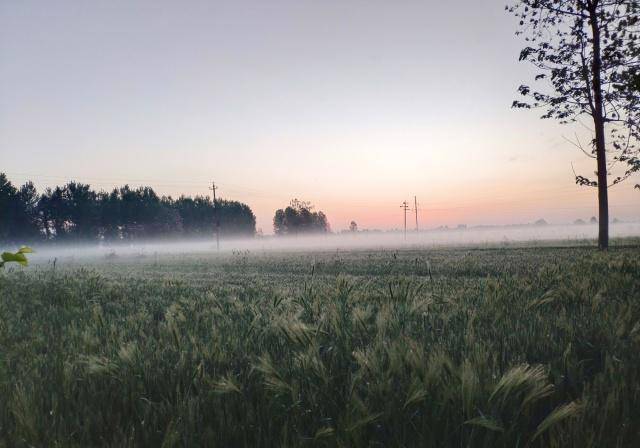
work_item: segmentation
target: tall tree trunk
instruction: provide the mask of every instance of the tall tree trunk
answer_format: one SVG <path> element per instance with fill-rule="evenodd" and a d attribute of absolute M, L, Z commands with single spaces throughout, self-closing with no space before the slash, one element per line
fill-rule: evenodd
<path fill-rule="evenodd" d="M 597 13 L 598 4 L 598 0 L 593 0 L 589 9 L 593 41 L 592 82 L 594 105 L 593 116 L 595 131 L 595 136 L 597 164 L 597 178 L 599 213 L 599 226 L 598 245 L 601 250 L 607 250 L 609 243 L 609 222 L 606 147 L 605 131 L 604 127 L 605 123 L 601 77 L 602 64 L 601 57 L 601 46 L 600 25 Z"/>
<path fill-rule="evenodd" d="M 607 172 L 605 145 L 604 124 L 602 121 L 596 124 L 596 134 L 598 193 L 599 219 L 599 227 L 598 242 L 600 250 L 607 250 L 609 243 L 609 222 L 608 199 Z"/>

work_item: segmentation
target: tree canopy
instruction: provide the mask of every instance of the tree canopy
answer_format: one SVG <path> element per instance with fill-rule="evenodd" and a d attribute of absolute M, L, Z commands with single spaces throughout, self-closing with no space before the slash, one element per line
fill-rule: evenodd
<path fill-rule="evenodd" d="M 46 189 L 42 194 L 38 194 L 33 184 L 28 182 L 18 189 L 7 178 L 5 174 L 0 173 L 0 241 L 16 243 L 38 240 L 61 241 L 111 241 L 171 237 L 211 237 L 215 232 L 214 212 L 218 214 L 221 236 L 254 236 L 256 220 L 250 207 L 240 202 L 220 199 L 214 204 L 210 197 L 198 196 L 194 197 L 182 196 L 175 200 L 168 196 L 159 197 L 151 187 L 145 186 L 135 188 L 125 185 L 109 192 L 93 190 L 89 185 L 71 181 L 64 185 Z"/>
<path fill-rule="evenodd" d="M 276 210 L 273 222 L 275 235 L 290 235 L 316 233 L 325 233 L 331 231 L 326 216 L 322 211 L 314 212 L 313 210 L 314 206 L 309 202 L 301 201 L 297 199 L 293 199 L 285 209 L 280 209 Z"/>
<path fill-rule="evenodd" d="M 576 173 L 576 184 L 598 187 L 600 223 L 599 244 L 603 249 L 608 247 L 608 175 L 615 170 L 611 184 L 619 183 L 640 170 L 640 96 L 637 91 L 640 80 L 640 4 L 637 0 L 516 0 L 506 8 L 519 19 L 519 28 L 516 34 L 524 36 L 527 43 L 520 53 L 520 60 L 529 62 L 538 70 L 535 76 L 536 88 L 523 83 L 519 88 L 519 93 L 528 99 L 513 101 L 513 108 L 538 108 L 544 111 L 541 118 L 553 118 L 564 124 L 578 121 L 583 117 L 590 118 L 593 134 L 589 148 L 583 148 L 579 141 L 575 144 L 588 156 L 596 159 L 595 179 Z"/>

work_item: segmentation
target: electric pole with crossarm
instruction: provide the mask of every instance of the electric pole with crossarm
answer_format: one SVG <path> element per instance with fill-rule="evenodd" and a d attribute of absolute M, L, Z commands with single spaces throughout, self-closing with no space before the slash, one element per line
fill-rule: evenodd
<path fill-rule="evenodd" d="M 219 188 L 215 186 L 215 182 L 212 181 L 212 185 L 209 189 L 213 191 L 213 201 L 214 219 L 216 238 L 216 247 L 218 252 L 220 248 L 219 240 L 220 226 L 220 221 L 219 223 L 217 208 L 218 208 L 216 196 L 216 190 Z"/>
<path fill-rule="evenodd" d="M 407 232 L 407 212 L 410 208 L 406 200 L 401 204 L 400 208 L 402 208 L 404 212 L 404 239 L 406 242 Z"/>
<path fill-rule="evenodd" d="M 418 216 L 418 209 L 417 196 L 414 196 L 414 202 L 415 220 L 415 225 L 416 233 L 419 233 Z"/>

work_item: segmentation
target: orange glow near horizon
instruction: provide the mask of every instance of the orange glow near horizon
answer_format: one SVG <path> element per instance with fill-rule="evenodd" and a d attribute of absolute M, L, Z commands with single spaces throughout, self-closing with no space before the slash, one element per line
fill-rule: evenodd
<path fill-rule="evenodd" d="M 588 122 L 567 126 L 539 118 L 541 111 L 517 111 L 510 108 L 520 84 L 529 82 L 534 74 L 530 66 L 517 63 L 524 41 L 513 36 L 517 24 L 499 2 L 371 2 L 307 1 L 200 2 L 187 9 L 179 2 L 115 2 L 79 6 L 6 1 L 4 26 L 0 29 L 0 52 L 7 62 L 0 71 L 0 167 L 15 184 L 32 179 L 40 189 L 76 179 L 99 190 L 125 184 L 152 186 L 160 195 L 208 195 L 210 182 L 215 181 L 222 197 L 246 202 L 257 216 L 257 227 L 271 234 L 273 213 L 294 198 L 307 200 L 326 213 L 333 230 L 346 229 L 352 219 L 363 229 L 397 229 L 404 225 L 400 202 L 419 197 L 421 227 L 524 223 L 542 219 L 563 224 L 596 215 L 596 191 L 574 185 L 573 167 L 578 174 L 591 176 L 596 166 L 565 138 L 591 139 Z M 640 220 L 640 191 L 632 189 L 637 177 L 611 189 L 610 216 L 624 220 Z"/>
<path fill-rule="evenodd" d="M 414 192 L 418 199 L 418 218 L 420 229 L 432 229 L 442 226 L 455 227 L 461 224 L 472 226 L 479 225 L 502 225 L 530 223 L 542 218 L 550 223 L 565 224 L 581 218 L 586 221 L 597 214 L 597 198 L 595 189 L 573 185 L 568 177 L 564 182 L 554 182 L 545 187 L 533 188 L 526 182 L 519 183 L 512 179 L 500 183 L 488 181 L 469 186 L 459 185 L 449 189 L 435 188 L 431 194 L 424 189 Z M 360 229 L 379 230 L 401 229 L 403 225 L 403 214 L 400 204 L 406 199 L 412 209 L 407 212 L 407 228 L 415 229 L 415 213 L 413 209 L 413 194 L 387 191 L 377 197 L 366 196 L 358 191 L 348 191 L 342 196 L 334 191 L 302 191 L 290 194 L 286 191 L 250 189 L 218 181 L 220 197 L 247 203 L 253 210 L 257 218 L 257 228 L 265 234 L 272 234 L 272 218 L 276 209 L 286 207 L 291 199 L 296 198 L 309 201 L 327 215 L 333 231 L 340 231 L 348 228 L 350 222 L 355 220 Z M 624 183 L 610 189 L 611 217 L 626 221 L 639 221 L 639 192 L 633 189 L 633 183 Z M 108 190 L 127 182 L 100 178 L 88 178 L 80 176 L 59 177 L 45 179 L 38 175 L 33 176 L 22 174 L 8 177 L 17 184 L 33 179 L 39 190 L 71 180 L 88 183 L 98 190 Z M 129 182 L 131 186 L 148 185 L 154 188 L 158 194 L 176 197 L 182 195 L 209 195 L 205 188 L 194 188 L 195 184 L 164 184 L 157 179 L 146 179 L 146 182 Z M 201 184 L 206 186 L 204 179 Z"/>

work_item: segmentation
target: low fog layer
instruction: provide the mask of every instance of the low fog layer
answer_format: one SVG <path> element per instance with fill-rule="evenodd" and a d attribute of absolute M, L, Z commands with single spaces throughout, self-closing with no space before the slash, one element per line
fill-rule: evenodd
<path fill-rule="evenodd" d="M 585 225 L 563 225 L 519 226 L 432 230 L 420 232 L 408 231 L 406 241 L 402 232 L 365 232 L 301 236 L 277 237 L 273 236 L 257 237 L 250 239 L 220 240 L 220 252 L 224 254 L 239 251 L 261 252 L 270 251 L 323 251 L 328 250 L 418 248 L 457 246 L 499 246 L 518 243 L 551 241 L 578 242 L 597 239 L 597 225 L 587 224 Z M 127 243 L 74 245 L 45 245 L 33 248 L 37 251 L 29 258 L 34 262 L 46 262 L 56 258 L 60 261 L 83 258 L 102 258 L 106 259 L 124 256 L 145 256 L 163 254 L 216 254 L 215 237 L 205 240 L 175 240 Z M 640 236 L 640 223 L 616 223 L 611 226 L 611 237 L 631 237 Z"/>

